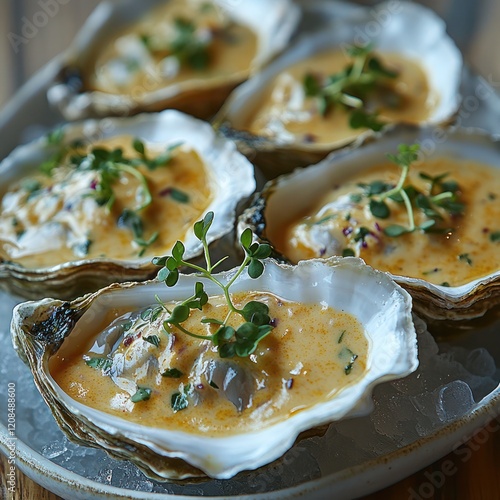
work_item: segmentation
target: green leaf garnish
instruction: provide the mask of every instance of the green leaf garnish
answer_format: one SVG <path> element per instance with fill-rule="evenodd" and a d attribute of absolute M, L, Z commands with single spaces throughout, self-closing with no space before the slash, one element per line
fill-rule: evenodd
<path fill-rule="evenodd" d="M 463 253 L 458 256 L 458 257 L 460 261 L 464 261 L 465 262 L 469 265 L 472 266 L 472 262 L 473 263 L 468 253 Z"/>
<path fill-rule="evenodd" d="M 130 399 L 134 403 L 149 400 L 151 396 L 152 391 L 150 388 L 138 386 L 136 393 L 132 395 Z"/>
<path fill-rule="evenodd" d="M 86 364 L 90 367 L 98 369 L 101 369 L 105 371 L 111 368 L 113 362 L 111 359 L 107 358 L 94 357 L 90 357 L 90 358 L 85 360 Z"/>
<path fill-rule="evenodd" d="M 173 55 L 178 59 L 181 64 L 185 64 L 196 70 L 204 70 L 210 63 L 209 44 L 196 35 L 196 26 L 192 21 L 178 17 L 174 22 L 175 33 L 175 37 L 170 46 Z"/>
<path fill-rule="evenodd" d="M 143 255 L 147 248 L 156 241 L 159 234 L 155 233 L 148 238 L 144 238 L 144 231 L 142 219 L 140 213 L 151 204 L 153 198 L 146 178 L 138 168 L 142 165 L 146 166 L 149 170 L 168 164 L 172 158 L 174 150 L 181 144 L 170 145 L 165 152 L 155 157 L 148 156 L 144 142 L 138 138 L 132 139 L 132 147 L 141 159 L 125 156 L 122 148 L 108 149 L 101 147 L 93 147 L 87 153 L 79 150 L 84 145 L 76 140 L 68 144 L 63 144 L 63 131 L 57 130 L 47 136 L 47 143 L 51 148 L 57 147 L 55 154 L 40 165 L 40 170 L 47 175 L 52 176 L 55 169 L 62 165 L 70 166 L 76 171 L 90 171 L 95 172 L 95 178 L 87 195 L 94 198 L 97 204 L 105 207 L 108 211 L 113 208 L 116 197 L 114 190 L 115 185 L 125 175 L 133 177 L 137 183 L 136 196 L 137 204 L 133 207 L 125 207 L 118 219 L 118 225 L 130 229 L 134 237 L 134 241 L 141 247 L 139 256 Z"/>
<path fill-rule="evenodd" d="M 171 395 L 171 406 L 174 413 L 183 410 L 187 408 L 189 404 L 188 397 L 189 385 L 183 388 L 182 392 L 177 392 Z"/>
<path fill-rule="evenodd" d="M 144 337 L 143 336 L 143 340 L 155 346 L 155 347 L 159 347 L 160 343 L 160 338 L 156 335 L 150 335 L 152 336 Z"/>
<path fill-rule="evenodd" d="M 208 246 L 207 235 L 214 218 L 213 212 L 208 212 L 203 219 L 194 224 L 194 234 L 201 242 L 204 250 L 205 268 L 191 263 L 184 260 L 185 247 L 182 243 L 178 242 L 174 245 L 171 256 L 152 259 L 153 264 L 163 266 L 158 273 L 157 279 L 164 282 L 169 287 L 175 286 L 178 280 L 180 267 L 188 267 L 196 271 L 196 276 L 205 278 L 217 285 L 222 291 L 226 300 L 228 311 L 226 318 L 222 321 L 210 318 L 202 318 L 201 323 L 219 325 L 217 331 L 211 335 L 198 335 L 186 329 L 183 324 L 189 317 L 191 310 L 196 309 L 203 310 L 209 299 L 202 282 L 195 282 L 194 294 L 175 307 L 163 324 L 165 331 L 170 332 L 172 327 L 176 327 L 182 332 L 194 338 L 211 341 L 218 351 L 221 358 L 237 356 L 246 357 L 255 351 L 260 341 L 270 333 L 273 328 L 270 324 L 269 309 L 266 304 L 256 301 L 250 301 L 242 309 L 238 309 L 233 303 L 229 292 L 230 288 L 247 266 L 250 278 L 258 278 L 264 272 L 265 266 L 263 262 L 271 253 L 270 245 L 253 242 L 253 236 L 250 229 L 244 230 L 240 237 L 240 243 L 245 255 L 240 267 L 227 283 L 223 283 L 213 275 L 213 271 L 222 261 L 212 264 Z M 233 314 L 239 314 L 245 321 L 236 329 L 227 324 Z M 182 394 L 178 393 L 175 397 L 177 407 L 177 400 L 182 401 Z"/>
<path fill-rule="evenodd" d="M 496 231 L 492 233 L 491 233 L 489 237 L 490 241 L 495 242 L 499 242 L 500 240 L 500 231 Z"/>
<path fill-rule="evenodd" d="M 397 78 L 397 73 L 385 67 L 382 63 L 373 53 L 373 45 L 359 46 L 354 45 L 346 47 L 346 52 L 354 60 L 349 65 L 339 72 L 330 76 L 324 80 L 311 73 L 304 75 L 303 84 L 306 96 L 316 98 L 319 113 L 324 116 L 335 106 L 340 106 L 350 112 L 349 123 L 352 128 L 367 128 L 378 132 L 386 125 L 377 118 L 377 113 L 369 113 L 366 109 L 367 100 L 370 95 L 378 91 L 395 94 L 395 91 L 390 90 L 386 84 L 387 80 Z"/>
<path fill-rule="evenodd" d="M 162 373 L 162 377 L 171 378 L 181 378 L 183 375 L 183 373 L 179 370 L 175 368 L 172 368 L 168 369 Z"/>

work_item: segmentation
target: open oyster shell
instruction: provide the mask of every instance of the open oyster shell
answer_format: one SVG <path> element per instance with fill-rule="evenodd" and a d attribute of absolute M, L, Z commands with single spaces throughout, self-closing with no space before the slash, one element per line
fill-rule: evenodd
<path fill-rule="evenodd" d="M 342 3 L 338 4 L 339 13 L 336 17 L 336 2 L 318 2 L 305 9 L 304 34 L 294 45 L 262 71 L 237 88 L 231 95 L 215 119 L 215 123 L 230 137 L 236 140 L 239 148 L 270 178 L 319 161 L 332 151 L 355 141 L 359 142 L 375 133 L 367 128 L 353 129 L 351 136 L 335 139 L 333 127 L 331 143 L 308 142 L 286 131 L 280 131 L 279 125 L 270 137 L 257 135 L 247 131 L 248 123 L 265 98 L 273 81 L 292 66 L 328 49 L 342 50 L 348 45 L 355 44 L 363 46 L 372 43 L 376 52 L 400 55 L 419 64 L 428 78 L 430 100 L 435 101 L 432 105 L 429 116 L 418 125 L 443 124 L 451 120 L 461 101 L 459 90 L 462 67 L 462 56 L 452 40 L 447 36 L 444 22 L 433 12 L 417 4 L 405 2 L 394 8 L 391 2 L 380 4 L 374 10 Z M 322 22 L 328 24 L 320 31 L 308 32 L 309 24 L 319 17 L 323 9 L 324 13 Z M 296 99 L 290 97 L 290 106 L 296 106 Z M 298 92 L 289 92 L 296 97 Z"/>
<path fill-rule="evenodd" d="M 132 118 L 121 118 L 82 122 L 64 127 L 65 139 L 69 142 L 76 139 L 91 142 L 117 136 L 138 137 L 148 144 L 170 145 L 181 143 L 193 149 L 204 163 L 212 196 L 206 211 L 215 211 L 218 217 L 209 236 L 211 242 L 219 240 L 234 229 L 235 213 L 238 203 L 247 198 L 255 189 L 254 168 L 236 149 L 233 143 L 215 134 L 209 125 L 179 112 L 171 110 L 155 114 L 140 115 Z M 116 281 L 143 280 L 154 276 L 159 268 L 151 264 L 151 255 L 141 257 L 137 256 L 129 259 L 117 259 L 112 257 L 78 258 L 47 267 L 33 268 L 25 267 L 17 262 L 4 259 L 0 260 L 0 285 L 12 292 L 28 298 L 39 298 L 44 295 L 65 298 L 71 298 L 88 291 L 92 291 Z M 37 172 L 41 163 L 52 155 L 53 151 L 47 147 L 45 137 L 31 143 L 18 147 L 0 164 L 2 180 L 4 186 Z M 203 252 L 202 246 L 190 228 L 183 242 L 186 247 L 186 259 L 192 259 Z M 170 253 L 170 247 L 158 250 L 157 256 Z M 168 230 L 168 220 L 165 220 L 163 230 Z"/>
<path fill-rule="evenodd" d="M 201 279 L 191 275 L 181 275 L 179 283 L 173 288 L 168 288 L 162 283 L 116 284 L 70 303 L 49 299 L 21 304 L 14 311 L 12 323 L 13 342 L 20 356 L 29 363 L 35 382 L 62 429 L 72 439 L 80 443 L 103 448 L 114 457 L 131 460 L 147 474 L 156 478 L 179 479 L 207 475 L 217 478 L 228 478 L 245 469 L 255 469 L 276 459 L 292 446 L 300 432 L 348 416 L 367 414 L 371 409 L 371 391 L 377 383 L 405 376 L 417 368 L 416 336 L 411 314 L 411 297 L 385 274 L 375 271 L 356 258 L 342 259 L 333 258 L 328 260 L 311 260 L 295 266 L 281 265 L 267 260 L 264 273 L 258 280 L 251 280 L 245 272 L 239 276 L 231 288 L 232 292 L 269 291 L 284 299 L 305 303 L 323 304 L 354 315 L 361 324 L 369 341 L 366 368 L 360 377 L 322 402 L 295 412 L 286 419 L 239 434 L 221 437 L 201 434 L 198 429 L 174 431 L 129 423 L 125 420 L 83 405 L 62 391 L 49 371 L 49 362 L 65 342 L 88 342 L 95 334 L 95 323 L 103 320 L 107 311 L 119 306 L 136 310 L 155 302 L 155 294 L 165 301 L 191 296 L 195 282 Z M 203 279 L 208 295 L 220 292 L 212 282 Z M 224 282 L 233 277 L 234 270 L 215 276 Z"/>
<path fill-rule="evenodd" d="M 83 74 L 90 69 L 103 44 L 109 44 L 110 34 L 117 33 L 139 19 L 151 9 L 159 6 L 169 0 L 151 0 L 140 2 L 126 0 L 121 2 L 106 1 L 100 4 L 87 21 L 63 57 L 60 79 L 48 91 L 49 102 L 59 109 L 66 119 L 75 120 L 89 117 L 122 116 L 144 111 L 158 111 L 168 108 L 174 108 L 204 119 L 211 117 L 219 108 L 234 87 L 245 80 L 284 48 L 292 35 L 300 17 L 300 9 L 289 0 L 277 0 L 270 3 L 264 0 L 241 0 L 235 3 L 227 0 L 212 0 L 219 16 L 227 16 L 236 22 L 248 27 L 257 37 L 257 50 L 250 67 L 237 73 L 214 76 L 209 79 L 199 78 L 173 84 L 165 80 L 165 85 L 150 91 L 151 86 L 143 89 L 134 97 L 124 94 L 116 94 L 95 90 L 85 90 Z M 163 77 L 154 76 L 155 80 Z"/>
<path fill-rule="evenodd" d="M 441 157 L 481 163 L 494 168 L 500 168 L 499 142 L 486 133 L 473 129 L 440 129 L 407 127 L 401 126 L 395 128 L 376 141 L 369 141 L 361 146 L 333 153 L 316 165 L 301 169 L 268 182 L 261 193 L 256 195 L 251 205 L 239 218 L 239 230 L 249 226 L 258 238 L 275 246 L 282 228 L 293 221 L 301 218 L 306 211 L 315 206 L 319 199 L 334 186 L 341 186 L 343 181 L 350 176 L 364 172 L 377 165 L 387 163 L 387 153 L 395 153 L 400 144 L 419 144 L 424 160 Z M 392 277 L 409 292 L 413 296 L 415 312 L 428 321 L 452 320 L 457 321 L 479 317 L 500 303 L 500 261 L 496 261 L 495 271 L 459 286 L 436 285 L 426 280 L 400 275 Z M 289 261 L 288 257 L 276 250 L 275 255 L 279 260 Z M 495 226 L 483 230 L 485 240 L 491 231 L 496 231 Z M 429 268 L 433 268 L 433 256 L 431 252 L 427 257 Z M 477 227 L 483 228 L 484 221 L 478 220 Z M 490 203 L 494 203 L 496 193 L 492 193 Z"/>

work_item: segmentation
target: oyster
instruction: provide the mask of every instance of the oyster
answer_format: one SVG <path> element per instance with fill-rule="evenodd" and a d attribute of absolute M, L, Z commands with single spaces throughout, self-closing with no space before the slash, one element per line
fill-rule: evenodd
<path fill-rule="evenodd" d="M 444 23 L 431 11 L 412 3 L 404 3 L 386 19 L 383 29 L 378 30 L 375 36 L 360 38 L 364 26 L 371 18 L 371 11 L 366 10 L 364 19 L 360 18 L 358 7 L 351 16 L 345 15 L 331 24 L 330 28 L 302 38 L 293 46 L 264 70 L 236 89 L 216 117 L 215 121 L 227 135 L 235 139 L 241 151 L 250 156 L 269 178 L 318 161 L 333 150 L 364 139 L 382 128 L 395 123 L 424 124 L 442 124 L 452 119 L 460 103 L 459 89 L 462 67 L 462 58 L 458 49 L 446 34 Z M 387 8 L 384 3 L 379 9 Z"/>
<path fill-rule="evenodd" d="M 234 87 L 260 68 L 285 47 L 300 18 L 300 9 L 289 0 L 276 0 L 270 4 L 264 0 L 241 0 L 234 5 L 226 0 L 201 1 L 197 0 L 156 0 L 145 2 L 126 1 L 122 2 L 103 2 L 93 13 L 64 57 L 60 80 L 48 90 L 48 98 L 68 120 L 99 116 L 122 116 L 144 111 L 157 111 L 167 108 L 174 108 L 202 118 L 209 118 L 216 112 Z M 110 34 L 115 37 L 110 44 Z"/>
<path fill-rule="evenodd" d="M 158 114 L 143 115 L 126 119 L 110 119 L 65 126 L 63 144 L 48 146 L 46 137 L 17 149 L 0 164 L 4 184 L 0 221 L 2 259 L 0 263 L 0 285 L 15 293 L 34 298 L 46 295 L 68 298 L 116 281 L 143 280 L 154 275 L 156 268 L 151 263 L 152 256 L 168 254 L 177 239 L 182 239 L 187 248 L 187 258 L 191 259 L 202 253 L 202 246 L 192 233 L 191 225 L 204 213 L 214 209 L 219 215 L 210 240 L 218 240 L 233 230 L 237 204 L 253 192 L 255 183 L 252 165 L 236 151 L 235 145 L 216 135 L 209 125 L 175 111 L 166 111 Z M 63 161 L 60 152 L 69 148 L 69 165 Z M 55 135 L 62 136 L 59 131 L 50 135 L 53 143 Z M 40 173 L 40 165 L 50 176 Z"/>
<path fill-rule="evenodd" d="M 287 262 L 318 256 L 343 255 L 358 255 L 378 269 L 391 273 L 396 281 L 413 295 L 415 311 L 429 321 L 446 320 L 464 320 L 480 316 L 499 303 L 500 264 L 497 247 L 500 240 L 499 211 L 500 180 L 498 142 L 485 133 L 469 129 L 439 129 L 400 127 L 389 132 L 377 141 L 347 151 L 334 153 L 318 164 L 270 181 L 240 218 L 240 228 L 250 227 L 260 239 L 269 242 Z M 410 220 L 403 198 L 389 192 L 401 179 L 401 168 L 387 159 L 387 154 L 396 152 L 400 144 L 419 144 L 424 160 L 417 162 L 404 182 L 405 190 L 413 200 L 413 212 Z"/>
<path fill-rule="evenodd" d="M 410 296 L 387 276 L 368 267 L 358 258 L 311 260 L 292 267 L 265 260 L 264 274 L 251 280 L 246 272 L 237 276 L 231 289 L 232 296 L 266 295 L 271 297 L 270 312 L 279 311 L 274 319 L 276 326 L 294 311 L 288 302 L 297 303 L 299 312 L 291 317 L 292 326 L 280 335 L 271 333 L 264 338 L 250 358 L 223 358 L 207 346 L 207 340 L 196 341 L 198 356 L 194 361 L 188 387 L 180 352 L 190 352 L 185 343 L 188 336 L 174 329 L 167 336 L 155 326 L 158 319 L 150 304 L 158 305 L 156 296 L 166 303 L 191 296 L 195 283 L 201 281 L 210 297 L 220 289 L 211 281 L 191 275 L 181 275 L 175 288 L 166 288 L 163 283 L 116 284 L 70 303 L 49 299 L 21 304 L 14 311 L 12 323 L 13 340 L 20 356 L 28 361 L 37 385 L 58 423 L 71 439 L 83 444 L 103 448 L 114 457 L 131 460 L 151 477 L 177 480 L 206 475 L 217 478 L 228 478 L 245 469 L 255 469 L 276 459 L 292 446 L 300 432 L 348 416 L 365 414 L 371 410 L 371 392 L 376 383 L 405 376 L 417 367 L 416 337 L 412 320 Z M 94 355 L 116 354 L 98 359 L 112 364 L 108 367 L 88 359 L 87 374 L 97 379 L 97 397 L 104 392 L 104 377 L 97 373 L 103 369 L 122 389 L 121 396 L 107 401 L 120 407 L 119 411 L 96 409 L 90 399 L 83 404 L 84 389 L 77 395 L 77 381 L 66 392 L 64 380 L 57 374 L 71 367 L 69 359 L 90 345 Z M 323 343 L 316 344 L 316 332 L 323 328 L 321 317 L 312 323 L 307 315 L 307 348 L 303 348 L 302 310 L 308 305 L 318 314 L 329 314 L 330 308 L 355 318 L 364 334 L 367 353 L 357 359 L 351 352 L 335 374 L 329 363 L 316 370 L 322 351 L 352 346 L 352 331 L 340 332 L 336 320 L 328 320 Z M 295 406 L 287 407 L 289 394 L 308 387 L 307 380 L 318 376 L 326 383 L 326 388 L 306 394 Z M 179 391 L 170 398 L 157 400 L 160 385 L 178 379 Z M 259 393 L 274 383 L 278 390 L 269 403 L 254 407 L 250 400 L 259 401 Z M 293 342 L 298 342 L 298 361 L 280 367 L 288 375 L 282 376 L 279 363 L 295 349 Z M 160 424 L 148 414 L 140 416 L 156 403 L 161 407 Z M 236 270 L 214 276 L 225 283 L 234 278 Z M 138 386 L 137 381 L 149 373 L 150 389 Z M 269 364 L 265 374 L 259 360 L 267 354 Z M 227 402 L 219 412 L 213 398 Z M 130 405 L 139 420 L 129 421 Z M 344 386 L 331 387 L 338 375 Z M 139 330 L 146 341 L 136 339 Z M 281 406 L 287 408 L 282 416 L 278 411 Z M 134 328 L 139 317 L 143 326 Z M 160 337 L 153 343 L 152 335 Z"/>

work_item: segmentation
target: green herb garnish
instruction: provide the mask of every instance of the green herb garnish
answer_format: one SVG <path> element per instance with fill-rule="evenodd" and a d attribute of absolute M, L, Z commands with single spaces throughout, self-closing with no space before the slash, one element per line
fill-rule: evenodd
<path fill-rule="evenodd" d="M 161 166 L 165 166 L 172 160 L 174 150 L 179 147 L 179 143 L 169 146 L 164 152 L 155 157 L 148 156 L 144 143 L 138 138 L 133 139 L 132 145 L 135 151 L 139 154 L 140 158 L 126 157 L 120 147 L 111 150 L 100 147 L 93 147 L 87 152 L 78 151 L 84 144 L 74 141 L 68 145 L 63 144 L 64 134 L 60 128 L 47 136 L 47 143 L 50 148 L 57 147 L 54 155 L 40 166 L 40 170 L 51 177 L 55 168 L 65 164 L 69 165 L 76 171 L 96 171 L 96 177 L 91 186 L 91 192 L 87 195 L 94 198 L 96 203 L 110 211 L 114 205 L 115 197 L 114 187 L 123 175 L 129 175 L 135 178 L 138 184 L 136 195 L 137 204 L 133 207 L 126 207 L 118 219 L 118 225 L 130 229 L 134 237 L 135 242 L 140 248 L 139 257 L 158 239 L 158 232 L 153 233 L 149 238 L 145 238 L 143 224 L 140 213 L 151 204 L 153 198 L 146 178 L 137 167 L 144 165 L 151 171 Z M 34 180 L 28 192 L 37 193 L 40 187 L 35 188 Z"/>
<path fill-rule="evenodd" d="M 150 388 L 138 386 L 136 393 L 132 395 L 130 399 L 134 403 L 149 400 L 151 396 L 152 391 Z"/>
<path fill-rule="evenodd" d="M 143 336 L 143 340 L 155 346 L 155 347 L 159 347 L 160 343 L 160 338 L 156 335 L 150 335 L 152 336 L 144 337 Z"/>
<path fill-rule="evenodd" d="M 341 334 L 338 339 L 338 343 L 339 345 L 342 341 L 346 332 L 346 330 L 343 330 Z"/>
<path fill-rule="evenodd" d="M 113 363 L 112 359 L 106 358 L 95 357 L 91 357 L 85 360 L 85 361 L 88 366 L 93 368 L 100 369 L 104 370 L 105 371 L 110 369 Z"/>
<path fill-rule="evenodd" d="M 183 410 L 187 408 L 189 404 L 188 398 L 188 394 L 190 389 L 190 384 L 189 384 L 183 388 L 181 392 L 177 392 L 171 395 L 171 406 L 174 413 Z"/>
<path fill-rule="evenodd" d="M 170 45 L 170 49 L 173 55 L 178 59 L 181 64 L 185 64 L 196 70 L 203 70 L 209 65 L 210 59 L 208 43 L 200 39 L 196 32 L 196 26 L 192 21 L 182 18 L 178 18 L 174 20 L 175 36 Z"/>
<path fill-rule="evenodd" d="M 343 70 L 330 76 L 324 81 L 319 79 L 316 75 L 309 73 L 305 75 L 303 83 L 306 95 L 316 98 L 320 114 L 325 116 L 333 106 L 340 106 L 349 111 L 350 115 L 349 123 L 352 128 L 368 128 L 378 132 L 386 125 L 378 119 L 376 112 L 371 113 L 366 110 L 368 96 L 379 90 L 384 90 L 388 91 L 386 81 L 397 77 L 397 73 L 387 69 L 373 53 L 373 48 L 370 44 L 364 47 L 358 46 L 348 46 L 347 53 L 354 61 Z"/>
<path fill-rule="evenodd" d="M 500 231 L 496 231 L 496 232 L 491 233 L 489 237 L 490 241 L 495 242 L 499 242 L 500 240 Z"/>
<path fill-rule="evenodd" d="M 413 185 L 405 185 L 411 165 L 418 159 L 418 154 L 420 149 L 418 144 L 410 145 L 399 145 L 397 155 L 388 154 L 388 158 L 401 168 L 401 176 L 396 186 L 392 187 L 381 181 L 375 181 L 368 185 L 362 185 L 366 195 L 370 198 L 369 207 L 372 214 L 377 218 L 386 219 L 390 217 L 391 211 L 387 202 L 388 198 L 399 203 L 404 203 L 408 216 L 408 226 L 390 225 L 385 228 L 384 232 L 387 236 L 394 237 L 409 233 L 419 229 L 425 232 L 447 233 L 453 230 L 448 227 L 438 225 L 444 219 L 440 211 L 444 211 L 451 215 L 463 214 L 464 204 L 458 201 L 458 184 L 454 181 L 444 181 L 448 174 L 441 174 L 434 177 L 424 173 L 419 174 L 421 178 L 429 181 L 430 185 L 427 193 L 421 193 Z M 414 218 L 414 205 L 428 218 L 417 227 Z"/>
<path fill-rule="evenodd" d="M 230 288 L 246 267 L 251 278 L 258 278 L 264 271 L 263 259 L 267 258 L 271 252 L 269 245 L 252 242 L 252 232 L 248 228 L 241 234 L 240 241 L 241 246 L 245 253 L 244 259 L 238 270 L 226 284 L 214 276 L 213 272 L 225 259 L 225 258 L 212 265 L 207 242 L 207 234 L 212 224 L 214 216 L 213 212 L 208 212 L 204 219 L 194 224 L 194 235 L 202 242 L 206 264 L 206 268 L 191 263 L 183 260 L 185 248 L 183 244 L 179 241 L 174 245 L 171 256 L 152 259 L 155 265 L 163 266 L 158 275 L 158 281 L 164 281 L 168 287 L 176 286 L 179 276 L 179 267 L 186 266 L 196 271 L 196 276 L 206 278 L 218 286 L 222 291 L 227 302 L 228 312 L 223 322 L 206 318 L 204 322 L 217 324 L 219 327 L 213 335 L 199 335 L 189 331 L 182 324 L 189 318 L 191 309 L 197 309 L 202 310 L 204 305 L 209 301 L 202 282 L 196 282 L 193 295 L 185 300 L 171 311 L 169 318 L 165 320 L 163 325 L 166 332 L 171 333 L 172 327 L 176 327 L 182 332 L 192 337 L 202 340 L 209 340 L 217 347 L 220 357 L 225 358 L 236 356 L 246 357 L 255 351 L 259 342 L 270 333 L 273 328 L 270 324 L 269 310 L 266 304 L 256 301 L 250 301 L 241 310 L 234 306 L 229 293 Z M 236 329 L 228 325 L 228 321 L 233 314 L 239 315 L 246 321 Z"/>
<path fill-rule="evenodd" d="M 179 370 L 175 368 L 170 368 L 172 369 L 168 369 L 162 373 L 162 376 L 168 378 L 181 378 L 183 375 L 183 373 Z"/>
<path fill-rule="evenodd" d="M 472 266 L 472 261 L 468 253 L 463 253 L 458 256 L 459 260 L 462 261 L 466 262 L 468 265 Z"/>

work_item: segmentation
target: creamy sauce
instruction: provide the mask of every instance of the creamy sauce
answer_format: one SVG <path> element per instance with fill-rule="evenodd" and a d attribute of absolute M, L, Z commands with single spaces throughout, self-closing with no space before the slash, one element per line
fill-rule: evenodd
<path fill-rule="evenodd" d="M 306 96 L 304 82 L 305 75 L 312 74 L 322 79 L 343 70 L 350 62 L 344 52 L 330 50 L 316 55 L 294 65 L 276 77 L 256 111 L 244 128 L 254 134 L 273 138 L 285 142 L 295 142 L 317 144 L 345 143 L 352 140 L 367 129 L 353 129 L 349 124 L 350 112 L 342 106 L 332 107 L 324 117 L 321 113 L 316 98 Z M 398 73 L 397 78 L 384 80 L 384 86 L 398 96 L 398 104 L 393 107 L 388 106 L 383 99 L 375 105 L 380 121 L 416 124 L 420 123 L 426 119 L 436 104 L 436 96 L 431 94 L 427 77 L 422 69 L 416 62 L 396 54 L 375 54 L 386 67 Z"/>
<path fill-rule="evenodd" d="M 111 42 L 104 46 L 86 80 L 86 84 L 88 88 L 116 94 L 126 94 L 134 98 L 141 98 L 144 94 L 169 85 L 198 81 L 206 82 L 230 78 L 247 73 L 256 54 L 257 48 L 257 36 L 247 27 L 233 22 L 222 8 L 205 1 L 193 0 L 171 0 L 147 13 L 142 19 L 125 30 Z M 191 38 L 198 47 L 205 47 L 197 57 L 198 62 L 191 63 L 183 57 L 177 57 L 172 49 L 172 45 L 184 43 L 175 22 L 180 19 L 192 24 L 194 32 Z M 199 62 L 203 57 L 208 57 L 207 62 Z M 189 32 L 189 27 L 182 32 Z"/>
<path fill-rule="evenodd" d="M 130 173 L 123 173 L 112 184 L 115 200 L 110 209 L 96 201 L 96 189 L 102 175 L 94 170 L 76 169 L 63 159 L 61 165 L 53 170 L 51 175 L 39 174 L 10 186 L 2 196 L 0 216 L 1 254 L 7 260 L 13 260 L 27 267 L 39 268 L 76 260 L 103 257 L 119 259 L 136 259 L 143 249 L 131 229 L 119 222 L 124 209 L 134 209 L 139 206 L 142 198 L 139 181 Z M 136 168 L 146 179 L 152 198 L 151 204 L 138 212 L 143 224 L 143 239 L 147 241 L 158 231 L 158 238 L 145 249 L 144 256 L 158 255 L 169 250 L 177 239 L 182 239 L 195 221 L 201 216 L 211 201 L 210 178 L 201 159 L 195 151 L 181 145 L 173 151 L 172 161 L 151 171 L 142 164 Z M 101 147 L 111 151 L 115 148 L 122 148 L 127 159 L 136 159 L 140 156 L 132 147 L 133 137 L 121 136 L 92 144 L 92 148 Z M 146 153 L 149 158 L 155 158 L 166 152 L 166 147 L 155 144 L 146 144 Z M 172 188 L 188 197 L 180 203 L 172 194 Z M 83 153 L 90 151 L 90 146 Z"/>
<path fill-rule="evenodd" d="M 402 203 L 386 200 L 391 210 L 390 219 L 374 218 L 368 207 L 366 197 L 356 203 L 356 193 L 363 193 L 358 186 L 360 182 L 368 184 L 376 180 L 382 180 L 393 185 L 397 184 L 401 171 L 396 165 L 390 163 L 376 167 L 348 180 L 327 194 L 309 211 L 287 227 L 277 237 L 276 244 L 284 254 L 294 262 L 320 256 L 341 255 L 345 248 L 351 248 L 371 266 L 398 275 L 421 278 L 436 284 L 458 286 L 491 273 L 499 269 L 500 234 L 497 242 L 495 235 L 500 232 L 500 173 L 498 169 L 481 164 L 443 157 L 426 161 L 411 168 L 408 182 L 424 193 L 429 190 L 429 182 L 420 178 L 420 172 L 424 172 L 434 177 L 449 172 L 445 180 L 455 180 L 459 186 L 460 200 L 465 206 L 463 215 L 451 215 L 445 211 L 439 211 L 443 219 L 440 225 L 453 230 L 444 234 L 432 234 L 419 231 L 395 237 L 386 236 L 382 230 L 393 223 L 408 227 L 408 215 Z M 371 231 L 364 243 L 353 241 L 360 227 L 365 227 Z M 419 208 L 413 207 L 417 226 L 428 220 Z"/>
<path fill-rule="evenodd" d="M 63 349 L 51 359 L 50 372 L 62 389 L 81 403 L 128 420 L 149 426 L 212 435 L 224 435 L 264 427 L 328 399 L 348 385 L 358 380 L 365 372 L 368 343 L 361 325 L 352 315 L 322 305 L 302 304 L 286 301 L 268 293 L 234 294 L 233 299 L 238 308 L 249 300 L 258 300 L 266 303 L 276 326 L 259 344 L 255 352 L 247 358 L 221 359 L 210 342 L 196 339 L 176 330 L 170 336 L 161 331 L 163 316 L 145 326 L 139 327 L 140 319 L 127 331 L 121 344 L 108 358 L 114 358 L 111 376 L 121 357 L 125 360 L 125 369 L 114 380 L 102 370 L 87 366 L 83 358 L 94 355 L 100 349 L 82 345 L 78 355 L 66 358 Z M 202 313 L 196 309 L 182 326 L 203 336 L 214 333 L 217 326 L 200 324 L 201 317 L 224 319 L 228 311 L 222 297 L 212 297 Z M 187 393 L 188 407 L 175 413 L 172 408 L 172 395 Z M 132 403 L 130 398 L 140 386 L 152 389 L 150 400 Z M 178 378 L 165 377 L 160 374 L 174 368 L 183 374 Z M 158 348 L 142 339 L 156 334 L 160 340 Z M 124 311 L 115 311 L 107 320 L 107 325 Z M 239 325 L 234 314 L 229 321 L 235 326 Z M 210 370 L 210 366 L 218 366 L 222 374 Z M 231 388 L 232 379 L 238 382 Z M 131 318 L 125 316 L 121 324 Z"/>

